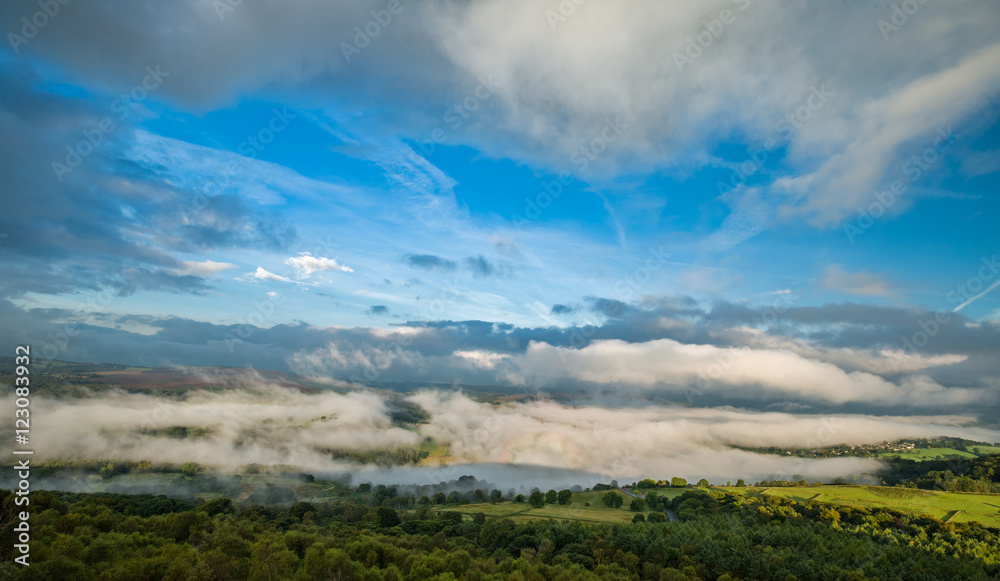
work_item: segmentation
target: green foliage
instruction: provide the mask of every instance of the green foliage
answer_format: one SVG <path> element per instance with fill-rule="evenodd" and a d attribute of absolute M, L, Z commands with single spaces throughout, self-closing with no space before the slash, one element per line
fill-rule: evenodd
<path fill-rule="evenodd" d="M 572 493 L 569 489 L 560 490 L 557 494 L 557 498 L 558 504 L 563 505 L 567 505 L 571 503 L 572 499 Z"/>
<path fill-rule="evenodd" d="M 705 478 L 701 478 L 698 482 L 696 486 L 700 488 L 706 488 L 710 486 L 710 483 Z"/>
<path fill-rule="evenodd" d="M 670 481 L 670 487 L 682 487 L 687 486 L 687 482 L 684 478 L 676 477 L 672 477 Z"/>
<path fill-rule="evenodd" d="M 532 492 L 528 500 L 529 504 L 534 508 L 540 508 L 546 504 L 546 495 L 537 490 Z"/>
<path fill-rule="evenodd" d="M 545 502 L 549 504 L 553 504 L 558 502 L 558 493 L 553 489 L 551 489 L 545 493 Z"/>
<path fill-rule="evenodd" d="M 641 512 L 646 510 L 646 501 L 640 498 L 636 498 L 631 501 L 629 506 L 629 510 L 636 512 Z"/>
<path fill-rule="evenodd" d="M 621 495 L 613 491 L 609 491 L 604 495 L 602 497 L 602 501 L 605 506 L 611 508 L 620 508 L 624 501 Z"/>
<path fill-rule="evenodd" d="M 469 520 L 453 510 L 434 514 L 427 505 L 408 512 L 384 506 L 370 507 L 356 497 L 328 502 L 296 503 L 286 508 L 261 506 L 243 502 L 165 505 L 162 497 L 38 492 L 32 495 L 32 567 L 25 568 L 12 563 L 13 492 L 0 490 L 0 578 L 16 581 L 47 579 L 90 581 L 148 579 L 228 579 L 271 580 L 348 579 L 369 580 L 466 579 L 470 580 L 723 579 L 994 579 L 1000 576 L 1000 530 L 969 524 L 944 523 L 931 517 L 910 515 L 886 509 L 865 509 L 714 490 L 691 490 L 667 501 L 682 521 L 666 524 L 663 512 L 637 513 L 630 524 L 598 525 L 545 519 L 522 522 L 476 514 Z"/>

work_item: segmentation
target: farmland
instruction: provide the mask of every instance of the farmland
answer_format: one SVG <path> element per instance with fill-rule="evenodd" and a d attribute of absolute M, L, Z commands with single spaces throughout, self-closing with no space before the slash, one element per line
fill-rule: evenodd
<path fill-rule="evenodd" d="M 850 486 L 837 486 L 799 487 L 748 488 L 720 487 L 715 489 L 756 496 L 769 495 L 779 496 L 799 502 L 815 501 L 861 508 L 885 507 L 915 515 L 927 514 L 946 522 L 978 522 L 986 526 L 1000 527 L 1000 495 L 954 493 L 892 487 Z M 462 505 L 452 509 L 470 517 L 480 512 L 492 518 L 509 518 L 517 522 L 541 519 L 568 520 L 601 523 L 629 523 L 636 513 L 628 510 L 629 497 L 621 493 L 625 501 L 621 508 L 608 508 L 600 501 L 605 491 L 589 491 L 574 494 L 570 505 L 548 504 L 540 508 L 533 508 L 527 503 L 502 502 L 497 504 L 486 503 Z M 704 491 L 697 488 L 670 488 L 656 490 L 659 496 L 670 499 L 689 491 Z"/>

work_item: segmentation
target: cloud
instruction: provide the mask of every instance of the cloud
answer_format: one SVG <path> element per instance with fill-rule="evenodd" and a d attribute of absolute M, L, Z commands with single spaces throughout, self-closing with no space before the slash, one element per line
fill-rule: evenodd
<path fill-rule="evenodd" d="M 296 257 L 291 257 L 286 260 L 285 263 L 294 267 L 298 271 L 297 278 L 308 278 L 314 273 L 318 271 L 330 271 L 353 272 L 353 269 L 340 264 L 334 259 L 319 257 L 314 257 L 310 252 L 302 252 Z"/>
<path fill-rule="evenodd" d="M 37 348 L 43 356 L 75 361 L 109 361 L 132 365 L 244 365 L 250 360 L 259 368 L 290 370 L 312 376 L 473 385 L 498 385 L 497 389 L 652 394 L 676 401 L 694 400 L 696 405 L 737 405 L 757 409 L 793 403 L 811 406 L 814 412 L 933 409 L 981 415 L 984 422 L 996 424 L 1000 369 L 995 354 L 1000 344 L 1000 323 L 989 319 L 975 322 L 955 312 L 916 353 L 899 342 L 934 321 L 935 313 L 918 309 L 842 303 L 819 306 L 789 306 L 781 296 L 772 299 L 777 307 L 720 301 L 704 308 L 688 297 L 650 298 L 642 307 L 620 304 L 618 315 L 600 324 L 526 327 L 480 320 L 407 321 L 387 329 L 372 327 L 321 327 L 302 323 L 261 326 L 222 325 L 176 317 L 121 315 L 81 304 L 63 309 L 33 308 L 0 300 L 0 320 L 16 342 L 43 337 Z M 232 335 L 242 338 L 237 344 L 225 340 Z"/>
<path fill-rule="evenodd" d="M 887 281 L 882 280 L 878 276 L 871 274 L 864 270 L 854 273 L 849 273 L 838 264 L 831 264 L 826 269 L 823 276 L 819 281 L 819 285 L 823 288 L 835 290 L 855 295 L 891 298 L 897 294 Z"/>
<path fill-rule="evenodd" d="M 683 344 L 668 338 L 641 343 L 628 343 L 616 340 L 595 341 L 580 350 L 533 342 L 524 354 L 511 356 L 512 370 L 506 372 L 508 380 L 529 387 L 558 386 L 573 382 L 700 395 L 712 389 L 725 389 L 730 396 L 750 398 L 784 398 L 840 404 L 859 402 L 878 405 L 910 405 L 918 407 L 932 407 L 990 401 L 998 395 L 982 389 L 946 388 L 923 376 L 908 376 L 898 385 L 872 373 L 855 371 L 849 373 L 832 364 L 808 359 L 797 354 L 777 349 L 721 348 L 709 345 Z"/>
<path fill-rule="evenodd" d="M 440 441 L 450 442 L 454 461 L 507 463 L 589 470 L 602 473 L 605 483 L 613 478 L 624 482 L 640 477 L 668 477 L 677 475 L 691 479 L 705 477 L 719 483 L 739 478 L 764 479 L 770 474 L 803 474 L 812 479 L 830 480 L 839 474 L 879 470 L 879 463 L 849 457 L 832 462 L 752 454 L 727 448 L 734 445 L 750 446 L 815 447 L 951 434 L 995 442 L 998 432 L 973 428 L 971 418 L 954 416 L 906 417 L 836 414 L 824 416 L 750 412 L 728 408 L 686 408 L 610 399 L 573 406 L 545 400 L 501 405 L 475 402 L 462 394 L 428 389 L 408 398 L 431 415 L 430 423 L 420 428 L 421 433 Z"/>
<path fill-rule="evenodd" d="M 404 259 L 407 264 L 412 267 L 428 270 L 438 270 L 451 271 L 455 269 L 457 265 L 454 261 L 448 260 L 435 255 L 427 254 L 420 254 L 416 255 L 412 254 L 406 256 Z"/>
<path fill-rule="evenodd" d="M 179 269 L 178 273 L 186 275 L 209 276 L 214 275 L 225 270 L 237 268 L 236 264 L 224 262 L 218 262 L 210 260 L 205 260 L 200 262 L 194 261 L 183 261 L 183 268 Z"/>
<path fill-rule="evenodd" d="M 554 304 L 551 308 L 550 313 L 554 315 L 560 315 L 569 314 L 573 313 L 577 309 L 561 304 Z"/>
<path fill-rule="evenodd" d="M 471 270 L 476 277 L 489 277 L 498 276 L 506 273 L 506 270 L 495 265 L 480 254 L 475 257 L 469 257 L 465 259 L 465 263 Z"/>
<path fill-rule="evenodd" d="M 497 464 L 519 468 L 520 480 L 508 486 L 533 485 L 551 468 L 579 471 L 577 484 L 680 476 L 692 480 L 704 477 L 715 483 L 743 478 L 751 481 L 798 476 L 827 482 L 838 476 L 876 472 L 884 466 L 875 460 L 848 458 L 816 460 L 752 454 L 731 446 L 817 447 L 944 435 L 991 441 L 1000 441 L 1000 432 L 974 426 L 975 418 L 958 415 L 901 416 L 856 414 L 823 415 L 750 411 L 731 408 L 695 408 L 619 398 L 579 400 L 575 406 L 543 399 L 499 404 L 478 402 L 457 391 L 423 390 L 405 397 L 428 413 L 428 422 L 407 429 L 393 425 L 391 418 L 395 399 L 369 390 L 301 392 L 280 387 L 250 370 L 216 390 L 193 390 L 178 398 L 111 391 L 82 397 L 32 400 L 38 411 L 36 458 L 46 461 L 87 458 L 117 458 L 179 464 L 192 461 L 226 470 L 236 470 L 249 463 L 295 466 L 307 470 L 339 473 L 360 471 L 360 466 L 330 459 L 329 448 L 363 450 L 416 446 L 427 437 L 450 447 L 451 465 L 399 468 L 396 482 L 436 483 L 466 474 L 478 474 Z M 207 437 L 175 439 L 158 432 L 174 426 L 206 429 Z M 7 397 L 0 401 L 0 414 L 12 415 L 15 401 Z M 210 383 L 220 380 L 211 374 L 199 374 L 198 380 Z"/>
<path fill-rule="evenodd" d="M 278 275 L 267 270 L 262 267 L 257 267 L 256 271 L 246 274 L 245 277 L 250 277 L 256 280 L 266 280 L 286 282 L 293 282 L 290 278 Z"/>
<path fill-rule="evenodd" d="M 383 305 L 372 305 L 368 310 L 368 314 L 378 316 L 384 316 L 389 314 L 389 310 L 387 306 Z"/>

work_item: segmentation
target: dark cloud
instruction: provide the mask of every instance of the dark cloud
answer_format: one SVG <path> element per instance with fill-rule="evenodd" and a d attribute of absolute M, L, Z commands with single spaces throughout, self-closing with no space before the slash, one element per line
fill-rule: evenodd
<path fill-rule="evenodd" d="M 577 309 L 561 304 L 556 304 L 551 307 L 551 314 L 556 315 L 560 315 L 573 313 Z"/>
<path fill-rule="evenodd" d="M 508 270 L 501 266 L 497 265 L 490 261 L 481 254 L 475 257 L 469 257 L 465 259 L 465 263 L 471 270 L 476 277 L 485 277 L 502 276 L 508 274 Z"/>
<path fill-rule="evenodd" d="M 101 310 L 43 309 L 27 310 L 0 300 L 0 322 L 14 340 L 31 342 L 38 351 L 61 359 L 143 365 L 228 365 L 302 371 L 297 361 L 304 354 L 313 354 L 318 361 L 341 360 L 350 364 L 323 372 L 343 380 L 370 372 L 362 361 L 384 361 L 387 353 L 392 365 L 378 369 L 378 382 L 424 382 L 474 385 L 506 384 L 496 370 L 462 365 L 455 352 L 482 352 L 513 356 L 524 355 L 533 342 L 569 349 L 582 349 L 607 339 L 639 344 L 661 339 L 722 348 L 743 346 L 749 337 L 745 329 L 751 325 L 767 332 L 766 337 L 786 343 L 797 342 L 804 357 L 822 357 L 827 350 L 849 349 L 848 358 L 835 363 L 847 371 L 866 371 L 862 359 L 902 348 L 900 338 L 918 333 L 935 314 L 927 311 L 845 304 L 779 310 L 767 302 L 754 307 L 720 302 L 701 310 L 687 296 L 652 301 L 643 308 L 594 298 L 594 306 L 616 308 L 620 314 L 601 324 L 564 327 L 520 327 L 507 323 L 476 320 L 411 321 L 400 325 L 410 329 L 402 333 L 369 328 L 319 328 L 303 322 L 262 328 L 249 325 L 220 325 L 177 317 L 121 316 Z M 967 359 L 917 371 L 946 387 L 983 386 L 983 379 L 1000 376 L 1000 363 L 994 355 L 1000 350 L 1000 325 L 990 321 L 974 322 L 953 312 L 947 324 L 939 326 L 933 337 L 911 356 L 922 357 L 959 353 Z M 786 401 L 761 400 L 752 389 L 718 388 L 700 395 L 699 405 L 770 405 Z M 820 336 L 813 325 L 799 321 L 825 320 L 834 316 L 840 323 Z M 546 387 L 561 390 L 601 389 L 566 380 Z M 154 329 L 153 334 L 139 334 L 124 330 L 136 325 Z M 864 404 L 847 404 L 841 410 L 866 412 Z M 389 315 L 377 304 L 369 309 L 371 315 Z M 332 345 L 341 355 L 329 358 L 322 354 Z M 949 412 L 978 413 L 982 410 L 954 409 Z M 72 323 L 72 336 L 66 338 L 67 322 Z M 815 411 L 830 410 L 819 405 Z M 886 377 L 898 376 L 889 370 Z"/>
<path fill-rule="evenodd" d="M 380 316 L 388 315 L 389 311 L 388 307 L 384 305 L 374 305 L 369 308 L 367 312 L 371 315 Z"/>
<path fill-rule="evenodd" d="M 457 265 L 454 261 L 448 260 L 438 256 L 429 254 L 412 254 L 404 257 L 404 261 L 410 266 L 415 268 L 419 268 L 427 270 L 441 270 L 450 271 L 455 270 Z"/>
<path fill-rule="evenodd" d="M 602 314 L 608 317 L 617 318 L 624 316 L 631 309 L 628 305 L 620 300 L 601 298 L 594 298 L 592 301 L 591 310 L 596 313 Z"/>

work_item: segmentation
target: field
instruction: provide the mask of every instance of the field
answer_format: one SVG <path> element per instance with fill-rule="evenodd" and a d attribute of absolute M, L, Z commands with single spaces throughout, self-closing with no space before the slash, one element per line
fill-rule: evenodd
<path fill-rule="evenodd" d="M 856 486 L 818 486 L 820 487 L 724 488 L 719 490 L 755 495 L 760 494 L 782 496 L 801 502 L 813 500 L 834 504 L 868 508 L 882 506 L 913 514 L 927 514 L 948 522 L 978 522 L 984 525 L 1000 528 L 1000 495 L 955 493 L 899 488 Z M 526 503 L 470 504 L 448 509 L 470 516 L 480 512 L 490 517 L 507 518 L 520 522 L 537 519 L 574 520 L 598 523 L 628 523 L 636 513 L 627 509 L 632 497 L 622 494 L 624 501 L 622 508 L 606 508 L 600 500 L 606 491 L 575 493 L 570 505 L 549 504 L 537 509 Z M 656 491 L 660 496 L 671 498 L 687 492 L 701 490 L 696 488 L 660 489 Z"/>
<path fill-rule="evenodd" d="M 946 459 L 950 456 L 958 456 L 964 458 L 976 458 L 976 454 L 956 449 L 940 447 L 938 448 L 919 448 L 898 452 L 885 452 L 877 455 L 881 458 L 898 457 L 902 459 L 913 460 L 942 460 Z M 1000 448 L 991 446 L 978 446 L 981 455 L 1000 453 Z"/>
<path fill-rule="evenodd" d="M 632 498 L 618 491 L 615 492 L 623 497 L 623 506 L 619 508 L 606 508 L 600 499 L 607 491 L 574 493 L 570 505 L 547 504 L 540 508 L 532 508 L 527 502 L 521 503 L 506 502 L 498 504 L 469 504 L 450 509 L 470 516 L 480 512 L 490 517 L 506 517 L 518 522 L 541 519 L 570 520 L 598 523 L 629 523 L 636 513 L 627 509 Z M 589 502 L 590 506 L 584 506 Z"/>
<path fill-rule="evenodd" d="M 760 493 L 787 497 L 797 501 L 815 500 L 835 504 L 860 507 L 884 506 L 912 514 L 929 514 L 937 518 L 951 522 L 964 522 L 975 521 L 987 526 L 1000 527 L 1000 495 L 954 493 L 902 488 L 859 486 L 821 486 L 817 487 L 728 488 L 729 491 L 739 491 L 750 494 Z"/>

